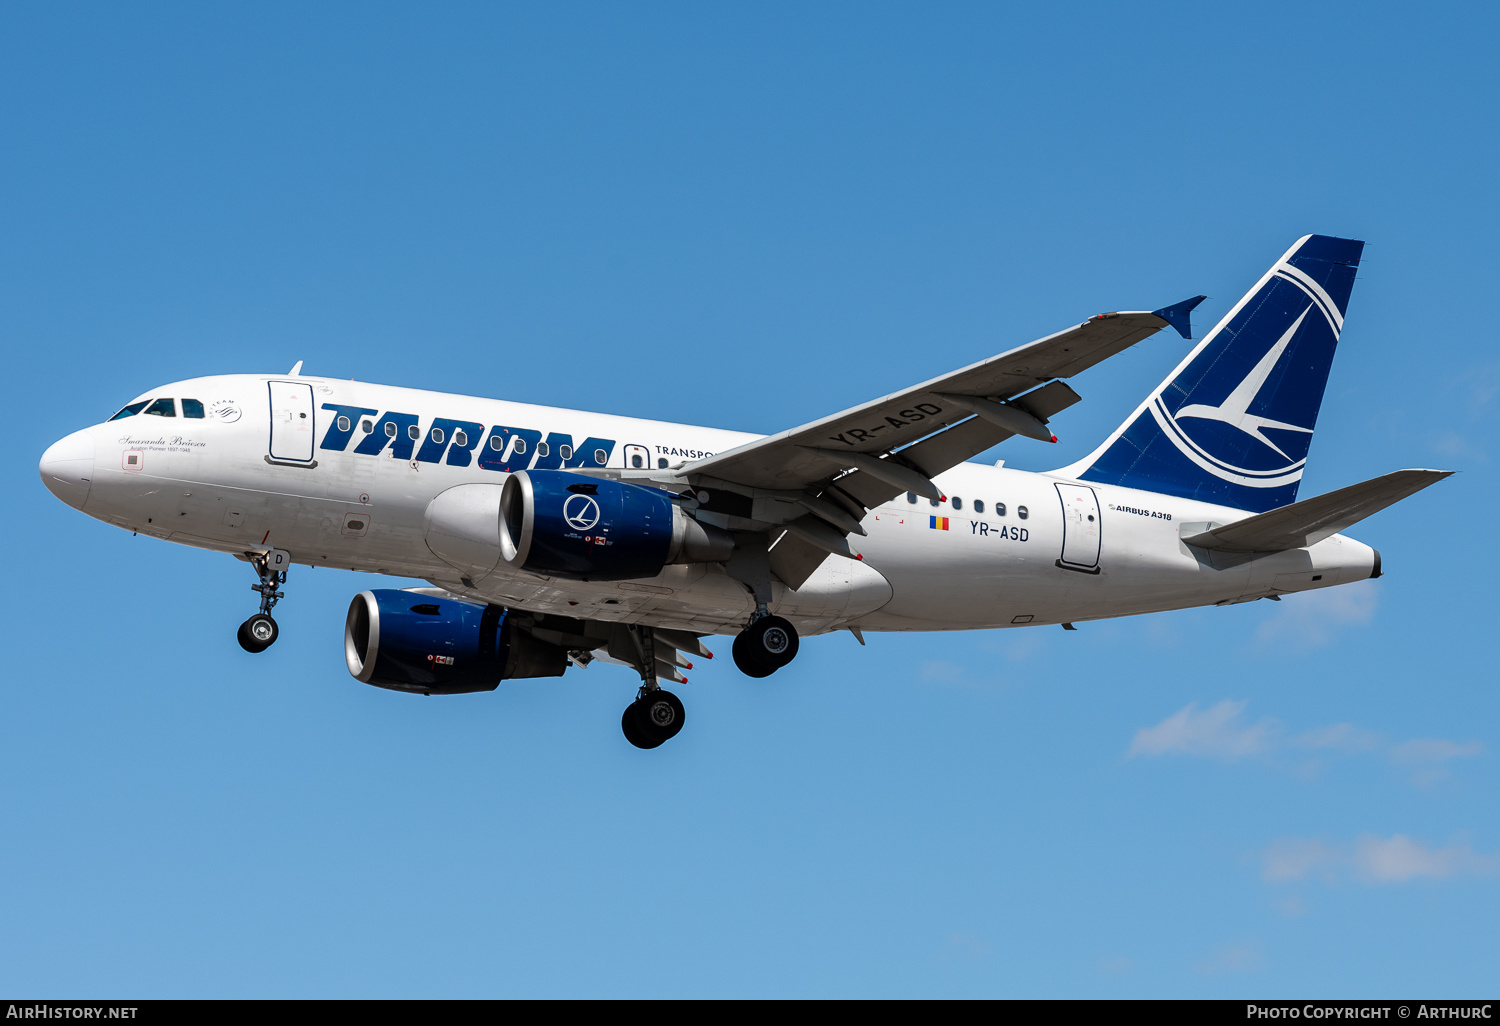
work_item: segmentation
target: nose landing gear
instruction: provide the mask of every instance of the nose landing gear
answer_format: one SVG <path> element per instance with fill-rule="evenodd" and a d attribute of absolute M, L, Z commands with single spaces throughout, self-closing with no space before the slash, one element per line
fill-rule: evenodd
<path fill-rule="evenodd" d="M 760 678 L 768 676 L 792 661 L 799 648 L 799 636 L 792 624 L 784 618 L 768 614 L 761 606 L 760 615 L 744 630 L 737 635 L 732 645 L 732 654 L 737 667 L 748 676 Z"/>
<path fill-rule="evenodd" d="M 237 638 L 239 644 L 246 652 L 257 653 L 263 651 L 275 642 L 279 635 L 278 625 L 270 614 L 275 605 L 285 595 L 277 587 L 285 583 L 287 574 L 285 567 L 289 564 L 289 554 L 280 550 L 247 554 L 259 578 L 259 583 L 250 588 L 261 594 L 261 607 L 259 612 L 245 621 L 238 629 Z"/>

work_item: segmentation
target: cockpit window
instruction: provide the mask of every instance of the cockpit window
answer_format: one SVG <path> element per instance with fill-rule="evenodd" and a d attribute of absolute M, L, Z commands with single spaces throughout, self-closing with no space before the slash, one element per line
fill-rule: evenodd
<path fill-rule="evenodd" d="M 138 414 L 148 404 L 148 400 L 127 405 L 116 414 L 109 419 L 112 421 L 127 418 Z"/>
<path fill-rule="evenodd" d="M 175 417 L 176 415 L 174 399 L 168 398 L 161 398 L 156 400 L 144 411 L 146 415 L 154 415 L 166 417 Z"/>
<path fill-rule="evenodd" d="M 199 400 L 185 398 L 181 400 L 182 409 L 182 413 L 185 418 L 203 419 L 205 415 L 203 403 Z"/>

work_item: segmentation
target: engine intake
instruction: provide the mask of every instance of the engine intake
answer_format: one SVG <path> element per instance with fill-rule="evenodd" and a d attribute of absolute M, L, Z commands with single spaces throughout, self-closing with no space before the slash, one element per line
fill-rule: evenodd
<path fill-rule="evenodd" d="M 553 471 L 523 471 L 512 474 L 505 482 L 499 504 L 499 554 L 510 566 L 546 575 L 585 580 L 623 580 L 655 577 L 667 564 L 725 561 L 733 554 L 733 538 L 724 530 L 698 522 L 672 503 L 668 493 L 656 488 Z"/>
<path fill-rule="evenodd" d="M 428 596 L 418 592 L 377 589 L 355 595 L 346 617 L 345 640 L 346 665 L 356 679 L 379 687 L 426 694 L 453 694 L 494 690 L 502 679 L 563 675 L 568 662 L 565 649 L 539 640 L 522 630 L 512 628 L 506 608 Z"/>

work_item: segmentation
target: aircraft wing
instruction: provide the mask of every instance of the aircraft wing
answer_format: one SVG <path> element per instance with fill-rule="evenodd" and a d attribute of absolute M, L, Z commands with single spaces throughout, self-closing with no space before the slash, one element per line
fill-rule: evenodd
<path fill-rule="evenodd" d="M 1175 322 L 1186 336 L 1187 313 L 1202 297 L 1161 311 L 1105 313 L 1050 336 L 892 394 L 684 466 L 682 474 L 714 478 L 739 486 L 771 490 L 800 490 L 826 482 L 845 469 L 870 470 L 869 460 L 905 461 L 888 455 L 976 415 L 989 411 L 991 431 L 979 432 L 966 444 L 947 448 L 942 458 L 923 467 L 927 477 L 955 465 L 1015 433 L 1038 434 L 1047 417 L 1069 404 L 1055 405 L 1061 395 L 1052 393 L 1052 408 L 1027 409 L 1025 402 L 1010 402 L 1054 379 L 1071 377 Z M 1017 409 L 1026 416 L 1009 418 L 1010 425 L 1002 427 L 1007 414 L 995 412 L 995 406 Z M 989 400 L 977 411 L 972 400 Z"/>
<path fill-rule="evenodd" d="M 846 536 L 865 533 L 857 524 L 866 511 L 904 491 L 941 498 L 931 478 L 1016 434 L 1056 441 L 1046 424 L 1051 416 L 1081 399 L 1062 379 L 1081 372 L 1170 325 L 1190 338 L 1189 313 L 1204 297 L 1200 296 L 1161 310 L 1107 313 L 1031 343 L 892 394 L 684 466 L 677 472 L 695 485 L 781 499 L 794 514 L 778 521 L 784 527 L 770 554 L 770 569 L 790 587 L 798 587 L 831 554 L 855 557 Z"/>

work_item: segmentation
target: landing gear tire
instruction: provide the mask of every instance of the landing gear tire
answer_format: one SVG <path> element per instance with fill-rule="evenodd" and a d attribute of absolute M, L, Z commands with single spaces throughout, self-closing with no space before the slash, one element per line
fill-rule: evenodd
<path fill-rule="evenodd" d="M 664 743 L 665 739 L 653 739 L 646 736 L 639 725 L 637 703 L 633 703 L 624 710 L 621 723 L 623 732 L 627 740 L 634 746 L 641 749 L 653 749 Z"/>
<path fill-rule="evenodd" d="M 633 705 L 641 734 L 648 739 L 657 739 L 658 744 L 670 739 L 680 731 L 685 721 L 685 709 L 679 698 L 673 693 L 657 688 L 637 700 Z"/>
<path fill-rule="evenodd" d="M 251 653 L 259 653 L 272 645 L 280 634 L 275 619 L 264 613 L 252 616 L 239 627 L 237 637 L 239 643 L 244 650 Z"/>
<path fill-rule="evenodd" d="M 799 646 L 798 634 L 790 622 L 778 616 L 763 616 L 735 637 L 732 647 L 732 654 L 737 667 L 748 676 L 760 678 L 768 676 L 795 659 Z"/>
<path fill-rule="evenodd" d="M 284 595 L 278 587 L 286 582 L 286 570 L 277 568 L 287 566 L 291 555 L 279 549 L 266 552 L 246 552 L 245 556 L 257 573 L 260 582 L 250 588 L 261 596 L 260 611 L 244 622 L 238 629 L 237 638 L 239 644 L 246 652 L 259 653 L 268 648 L 278 639 L 279 627 L 269 613 Z"/>

